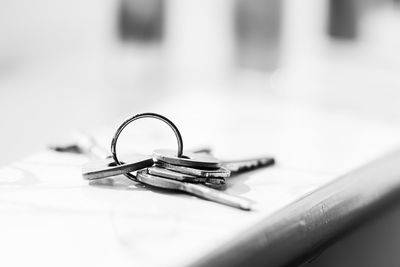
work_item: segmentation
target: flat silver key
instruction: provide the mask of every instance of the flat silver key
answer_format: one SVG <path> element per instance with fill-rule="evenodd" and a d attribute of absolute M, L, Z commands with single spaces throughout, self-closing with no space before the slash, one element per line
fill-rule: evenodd
<path fill-rule="evenodd" d="M 213 201 L 233 207 L 245 210 L 251 210 L 252 206 L 252 202 L 243 198 L 227 194 L 222 192 L 202 185 L 190 183 L 168 179 L 149 174 L 146 170 L 142 170 L 137 173 L 137 180 L 145 184 L 160 188 L 182 191 L 205 199 Z"/>
<path fill-rule="evenodd" d="M 230 161 L 220 161 L 221 166 L 219 169 L 213 170 L 207 170 L 188 167 L 175 165 L 167 163 L 161 161 L 155 162 L 156 165 L 162 168 L 168 169 L 179 173 L 183 173 L 195 176 L 205 177 L 209 178 L 208 181 L 213 184 L 224 184 L 226 181 L 218 181 L 218 178 L 228 178 L 232 174 L 239 174 L 248 171 L 263 167 L 266 167 L 274 164 L 275 160 L 271 157 L 258 157 L 258 158 Z"/>

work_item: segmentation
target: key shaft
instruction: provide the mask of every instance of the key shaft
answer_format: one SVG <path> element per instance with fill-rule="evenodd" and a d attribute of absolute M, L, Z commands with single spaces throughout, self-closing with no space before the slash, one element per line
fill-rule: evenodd
<path fill-rule="evenodd" d="M 184 183 L 182 190 L 186 192 L 197 196 L 202 198 L 216 202 L 244 210 L 251 210 L 252 203 L 246 199 L 231 195 L 199 184 Z"/>
<path fill-rule="evenodd" d="M 266 167 L 274 164 L 275 162 L 274 158 L 270 157 L 258 157 L 260 158 L 247 159 L 245 160 L 227 161 L 222 162 L 222 166 L 226 168 L 231 171 L 231 174 L 237 174 L 248 171 L 260 168 L 262 167 Z"/>
<path fill-rule="evenodd" d="M 245 210 L 251 210 L 252 206 L 252 202 L 246 199 L 239 197 L 227 194 L 222 192 L 202 185 L 189 183 L 185 182 L 168 179 L 153 175 L 148 174 L 146 170 L 142 170 L 137 173 L 137 179 L 141 182 L 155 187 L 182 191 L 202 198 L 223 204 L 233 207 Z"/>

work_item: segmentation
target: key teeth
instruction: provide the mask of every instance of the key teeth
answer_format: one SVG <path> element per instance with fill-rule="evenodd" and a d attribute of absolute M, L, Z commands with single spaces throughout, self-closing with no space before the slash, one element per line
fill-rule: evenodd
<path fill-rule="evenodd" d="M 244 161 L 240 162 L 240 161 L 230 163 L 226 166 L 232 171 L 238 173 L 262 167 L 266 167 L 274 164 L 275 160 L 272 158 L 264 157 L 266 158 L 261 158 L 252 160 Z"/>

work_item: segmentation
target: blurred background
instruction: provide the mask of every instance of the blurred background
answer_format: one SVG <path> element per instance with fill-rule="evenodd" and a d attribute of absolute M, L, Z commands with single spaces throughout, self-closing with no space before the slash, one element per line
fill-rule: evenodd
<path fill-rule="evenodd" d="M 368 119 L 397 123 L 400 117 L 400 77 L 400 0 L 310 0 L 306 1 L 274 0 L 207 0 L 197 1 L 175 0 L 35 0 L 0 0 L 0 97 L 1 147 L 0 164 L 6 164 L 47 146 L 67 140 L 71 129 L 95 130 L 108 125 L 114 129 L 122 118 L 160 106 L 177 108 L 189 96 L 219 96 L 226 101 L 246 95 L 255 98 L 279 98 L 291 103 L 352 112 Z M 251 97 L 242 108 L 251 109 Z M 226 104 L 222 100 L 221 109 Z"/>

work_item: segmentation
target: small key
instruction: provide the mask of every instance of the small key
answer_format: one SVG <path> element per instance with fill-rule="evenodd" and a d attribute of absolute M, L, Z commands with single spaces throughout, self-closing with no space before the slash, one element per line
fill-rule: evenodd
<path fill-rule="evenodd" d="M 221 161 L 220 163 L 221 167 L 216 170 L 207 170 L 175 165 L 167 163 L 161 161 L 155 162 L 156 165 L 176 172 L 183 173 L 191 175 L 196 176 L 211 178 L 217 178 L 219 177 L 224 178 L 228 178 L 232 174 L 237 174 L 263 167 L 266 167 L 274 164 L 275 162 L 274 158 L 268 157 L 258 157 L 260 158 L 248 159 L 244 160 L 226 161 Z"/>
<path fill-rule="evenodd" d="M 164 162 L 175 165 L 189 167 L 193 168 L 208 169 L 218 169 L 220 166 L 220 161 L 214 157 L 210 154 L 206 153 L 197 153 L 187 152 L 181 157 L 177 157 L 175 151 L 166 149 L 158 149 L 153 152 L 153 159 L 155 163 L 159 161 Z"/>
<path fill-rule="evenodd" d="M 243 198 L 227 194 L 211 188 L 202 185 L 190 183 L 168 179 L 149 174 L 148 175 L 147 170 L 142 170 L 137 173 L 137 180 L 145 184 L 160 188 L 182 191 L 205 199 L 213 201 L 230 206 L 245 210 L 251 210 L 252 202 Z"/>

